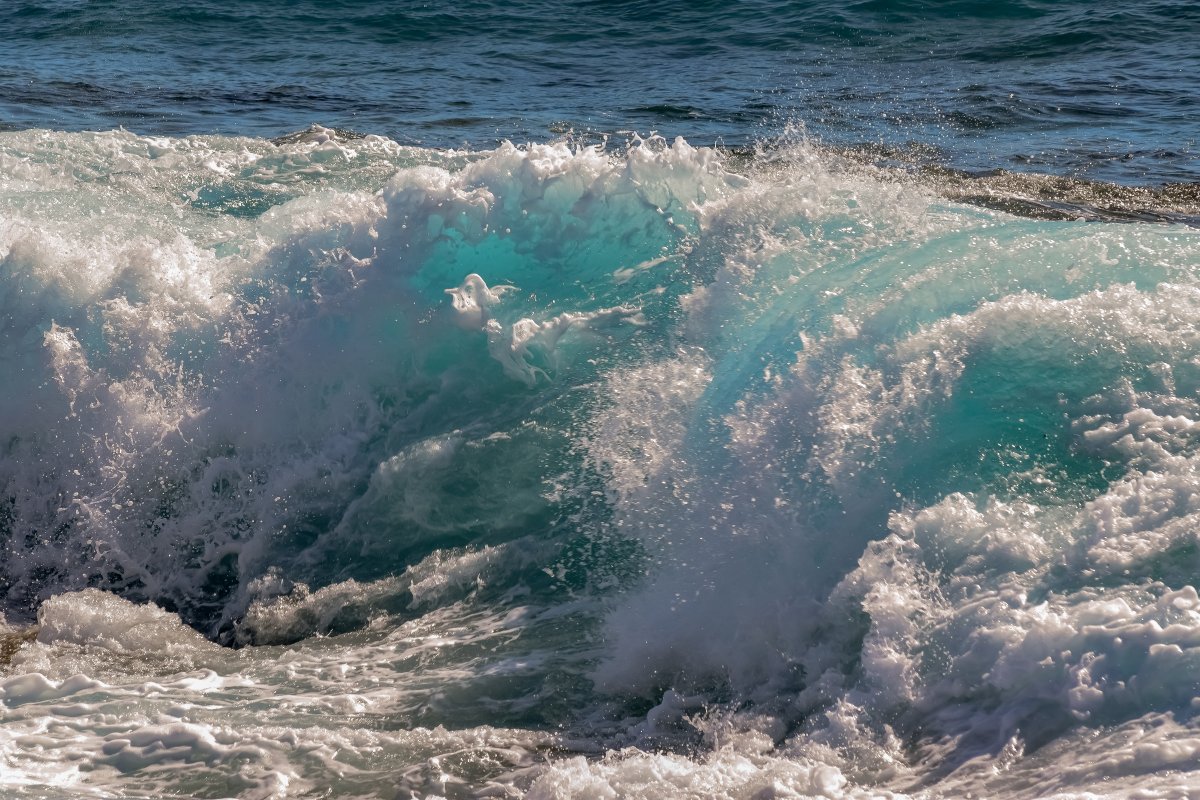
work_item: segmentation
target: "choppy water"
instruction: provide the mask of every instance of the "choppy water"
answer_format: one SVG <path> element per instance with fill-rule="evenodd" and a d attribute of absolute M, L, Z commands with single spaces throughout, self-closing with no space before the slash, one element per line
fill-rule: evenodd
<path fill-rule="evenodd" d="M 1197 181 L 1200 10 L 1181 0 L 1125 3 L 868 0 L 857 2 L 610 2 L 606 0 L 433 3 L 332 0 L 160 3 L 143 0 L 16 0 L 0 7 L 0 124 L 9 128 L 104 129 L 123 126 L 143 134 L 181 135 L 215 133 L 274 137 L 316 124 L 384 135 L 407 145 L 491 147 L 501 139 L 542 141 L 567 131 L 598 137 L 626 132 L 684 135 L 695 145 L 743 146 L 776 135 L 784 123 L 798 121 L 832 144 L 884 147 L 886 158 L 978 170 L 1021 169 L 1138 183 Z"/>
<path fill-rule="evenodd" d="M 342 3 L 171 9 L 134 4 L 19 3 L 0 12 L 10 44 L 0 61 L 0 269 L 0 787 L 6 797 L 1029 798 L 1188 797 L 1200 792 L 1200 549 L 1200 214 L 1191 149 L 1195 12 L 1175 3 L 1116 9 L 1057 4 L 663 6 L 538 4 L 441 9 Z M 996 116 L 979 128 L 952 121 L 989 98 L 997 86 L 1055 111 Z M 1130 80 L 1088 100 L 1077 82 L 1120 73 Z M 1114 97 L 1132 113 L 1096 112 Z"/>

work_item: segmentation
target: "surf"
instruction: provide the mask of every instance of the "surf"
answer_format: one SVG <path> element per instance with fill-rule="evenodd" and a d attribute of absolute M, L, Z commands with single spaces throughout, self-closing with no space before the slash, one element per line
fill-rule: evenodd
<path fill-rule="evenodd" d="M 499 790 L 548 797 L 641 793 L 645 796 L 910 794 L 1016 796 L 1186 787 L 1193 742 L 1195 457 L 1200 239 L 1177 209 L 1139 195 L 1164 223 L 1018 217 L 962 193 L 966 178 L 883 168 L 796 136 L 737 153 L 648 136 L 605 146 L 575 141 L 443 151 L 318 128 L 284 139 L 32 131 L 0 133 L 0 357 L 7 380 L 0 397 L 0 526 L 5 662 L 0 680 L 7 788 L 28 797 L 52 779 L 66 796 L 118 785 L 141 793 L 223 791 L 249 797 L 313 791 L 377 794 L 381 785 L 444 797 Z M 69 746 L 79 770 L 56 771 Z"/>

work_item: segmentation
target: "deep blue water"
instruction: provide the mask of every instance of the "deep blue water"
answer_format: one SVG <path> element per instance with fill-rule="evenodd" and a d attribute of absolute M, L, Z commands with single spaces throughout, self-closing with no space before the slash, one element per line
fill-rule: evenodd
<path fill-rule="evenodd" d="M 1146 184 L 1197 180 L 1200 133 L 1200 8 L 1184 0 L 1137 3 L 1040 1 L 856 2 L 753 0 L 746 2 L 470 2 L 454 4 L 336 0 L 163 3 L 150 0 L 16 0 L 0 7 L 0 127 L 93 130 L 121 126 L 140 134 L 226 133 L 270 137 L 321 124 L 428 146 L 490 146 L 499 140 L 544 141 L 569 131 L 582 136 L 657 131 L 701 144 L 743 145 L 776 136 L 789 124 L 801 124 L 828 144 L 885 144 L 891 157 L 978 170 L 1005 168 Z"/>

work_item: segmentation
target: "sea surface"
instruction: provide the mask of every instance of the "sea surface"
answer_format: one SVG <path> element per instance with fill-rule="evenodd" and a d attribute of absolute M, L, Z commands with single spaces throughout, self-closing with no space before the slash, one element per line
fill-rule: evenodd
<path fill-rule="evenodd" d="M 15 800 L 98 798 L 529 798 L 535 800 L 850 798 L 1187 798 L 1200 796 L 1200 9 L 1188 2 L 554 2 L 464 3 L 13 0 L 0 9 L 0 795 Z"/>

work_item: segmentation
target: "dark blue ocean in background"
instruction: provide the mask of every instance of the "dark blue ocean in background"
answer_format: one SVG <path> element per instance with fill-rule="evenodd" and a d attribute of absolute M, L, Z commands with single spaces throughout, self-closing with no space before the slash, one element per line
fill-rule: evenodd
<path fill-rule="evenodd" d="M 9 0 L 0 4 L 0 797 L 11 800 L 292 798 L 608 800 L 954 799 L 1138 800 L 1200 797 L 1200 4 L 1168 2 L 487 2 Z"/>
<path fill-rule="evenodd" d="M 975 170 L 1016 169 L 1141 184 L 1198 180 L 1200 9 L 1184 1 L 1075 3 L 1058 0 L 907 2 L 470 2 L 453 4 L 328 0 L 162 3 L 131 1 L 14 0 L 0 9 L 0 127 L 99 130 L 121 126 L 143 135 L 229 134 L 276 137 L 315 123 L 429 147 L 490 146 L 501 140 L 545 141 L 567 133 L 597 138 L 655 131 L 699 145 L 746 146 L 798 123 L 827 144 L 884 147 L 889 158 Z"/>

